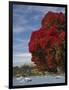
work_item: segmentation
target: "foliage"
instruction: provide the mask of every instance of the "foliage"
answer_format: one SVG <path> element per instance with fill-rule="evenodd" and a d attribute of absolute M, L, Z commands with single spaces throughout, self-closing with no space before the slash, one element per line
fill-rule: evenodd
<path fill-rule="evenodd" d="M 42 22 L 42 24 L 41 28 L 39 30 L 32 32 L 32 33 L 29 44 L 29 51 L 32 55 L 32 59 L 31 57 L 32 63 L 33 61 L 36 65 L 39 71 L 45 72 L 46 71 L 53 72 L 57 72 L 57 67 L 62 68 L 62 70 L 64 70 L 64 66 L 65 62 L 64 60 L 65 54 L 64 56 L 65 52 L 65 16 L 64 14 L 60 12 L 61 13 L 48 12 L 44 17 L 42 20 L 41 24 Z"/>
<path fill-rule="evenodd" d="M 19 77 L 20 76 L 26 77 L 29 76 L 38 76 L 43 75 L 43 73 L 38 71 L 39 70 L 35 67 L 37 66 L 24 65 L 20 67 L 17 66 L 13 67 L 13 76 Z"/>

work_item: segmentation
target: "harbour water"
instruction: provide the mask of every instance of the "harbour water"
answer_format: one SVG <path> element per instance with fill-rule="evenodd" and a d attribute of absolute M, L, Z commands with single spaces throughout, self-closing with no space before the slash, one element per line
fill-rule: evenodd
<path fill-rule="evenodd" d="M 22 77 L 16 78 L 18 77 L 13 77 L 13 86 L 22 86 L 25 85 L 23 86 L 28 85 L 32 85 L 43 84 L 47 84 L 60 83 L 65 83 L 65 76 L 63 75 L 57 76 L 51 75 L 48 75 L 44 76 L 38 76 L 26 77 L 27 78 Z"/>

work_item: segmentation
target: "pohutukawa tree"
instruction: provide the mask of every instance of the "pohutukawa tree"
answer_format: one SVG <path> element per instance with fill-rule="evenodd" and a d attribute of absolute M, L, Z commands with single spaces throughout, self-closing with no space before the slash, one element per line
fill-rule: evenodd
<path fill-rule="evenodd" d="M 64 58 L 65 56 L 65 16 L 64 14 L 60 12 L 61 13 L 49 12 L 44 16 L 44 17 L 41 22 L 41 27 L 40 29 L 33 32 L 32 33 L 29 44 L 29 51 L 32 55 L 32 59 L 31 57 L 32 63 L 33 61 L 36 65 L 38 69 L 39 70 L 43 72 L 47 71 L 52 72 L 57 72 L 57 67 L 62 68 L 60 69 L 64 70 L 64 66 L 65 62 Z"/>

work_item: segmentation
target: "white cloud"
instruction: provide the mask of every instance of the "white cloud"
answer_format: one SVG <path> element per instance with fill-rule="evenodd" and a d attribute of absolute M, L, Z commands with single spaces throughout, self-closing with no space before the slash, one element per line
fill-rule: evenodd
<path fill-rule="evenodd" d="M 14 57 L 31 57 L 31 54 L 29 53 L 18 53 L 20 54 L 15 54 Z"/>
<path fill-rule="evenodd" d="M 27 39 L 17 38 L 14 40 L 22 43 L 23 42 L 24 43 L 29 42 L 29 39 Z"/>
<path fill-rule="evenodd" d="M 22 51 L 25 50 L 25 51 L 28 51 L 28 42 L 30 41 L 28 39 L 20 39 L 18 38 L 14 40 L 14 43 L 13 43 L 13 52 L 15 54 L 15 51 Z M 17 42 L 17 44 L 15 42 Z M 15 44 L 14 44 L 15 43 Z"/>
<path fill-rule="evenodd" d="M 22 26 L 17 25 L 19 26 L 13 28 L 13 32 L 16 33 L 18 33 L 23 32 L 21 33 L 28 31 L 35 31 L 33 30 L 40 28 L 35 25 L 34 26 L 26 24 Z M 34 20 L 36 18 L 36 20 L 38 16 L 36 17 L 34 17 Z"/>
<path fill-rule="evenodd" d="M 33 64 L 33 62 L 31 62 L 31 57 L 32 57 L 30 53 L 18 53 L 14 55 L 13 56 L 13 66 L 20 66 L 26 64 Z"/>
<path fill-rule="evenodd" d="M 62 12 L 65 13 L 65 9 L 64 8 L 60 8 L 60 7 L 49 7 L 49 6 L 43 7 L 43 6 L 25 6 L 25 5 L 22 5 L 22 6 L 17 6 L 18 8 L 16 10 L 14 9 L 14 19 L 17 18 L 18 22 L 16 22 L 16 25 L 14 24 L 14 22 L 13 22 L 13 25 L 15 25 L 14 27 L 13 30 L 15 32 L 19 33 L 20 32 L 28 31 L 28 29 L 33 31 L 33 32 L 34 28 L 37 28 L 32 26 L 32 25 L 29 26 L 28 23 L 30 23 L 29 20 L 26 18 L 26 16 L 29 18 L 30 16 L 28 17 L 28 14 L 30 14 L 31 13 L 32 14 L 32 12 L 35 12 L 36 15 L 34 15 L 31 17 L 32 18 L 32 20 L 37 20 L 43 18 L 46 13 L 48 13 L 49 11 L 53 11 L 53 12 Z M 25 11 L 22 10 L 25 9 Z M 36 12 L 38 12 L 38 14 Z M 23 14 L 21 15 L 21 13 Z M 24 7 L 26 7 L 24 8 Z M 26 9 L 25 9 L 26 8 Z M 15 27 L 16 26 L 16 27 Z"/>
<path fill-rule="evenodd" d="M 13 32 L 16 32 L 17 33 L 26 31 L 26 29 L 20 26 L 15 27 L 13 28 Z"/>

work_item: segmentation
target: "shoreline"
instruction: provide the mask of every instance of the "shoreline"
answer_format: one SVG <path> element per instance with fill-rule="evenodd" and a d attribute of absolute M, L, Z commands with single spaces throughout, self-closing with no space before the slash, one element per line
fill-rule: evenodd
<path fill-rule="evenodd" d="M 65 76 L 65 73 L 55 74 L 48 74 L 50 73 L 43 75 L 35 75 L 25 76 L 19 75 L 21 76 L 12 76 L 15 77 L 40 77 L 51 76 Z"/>

